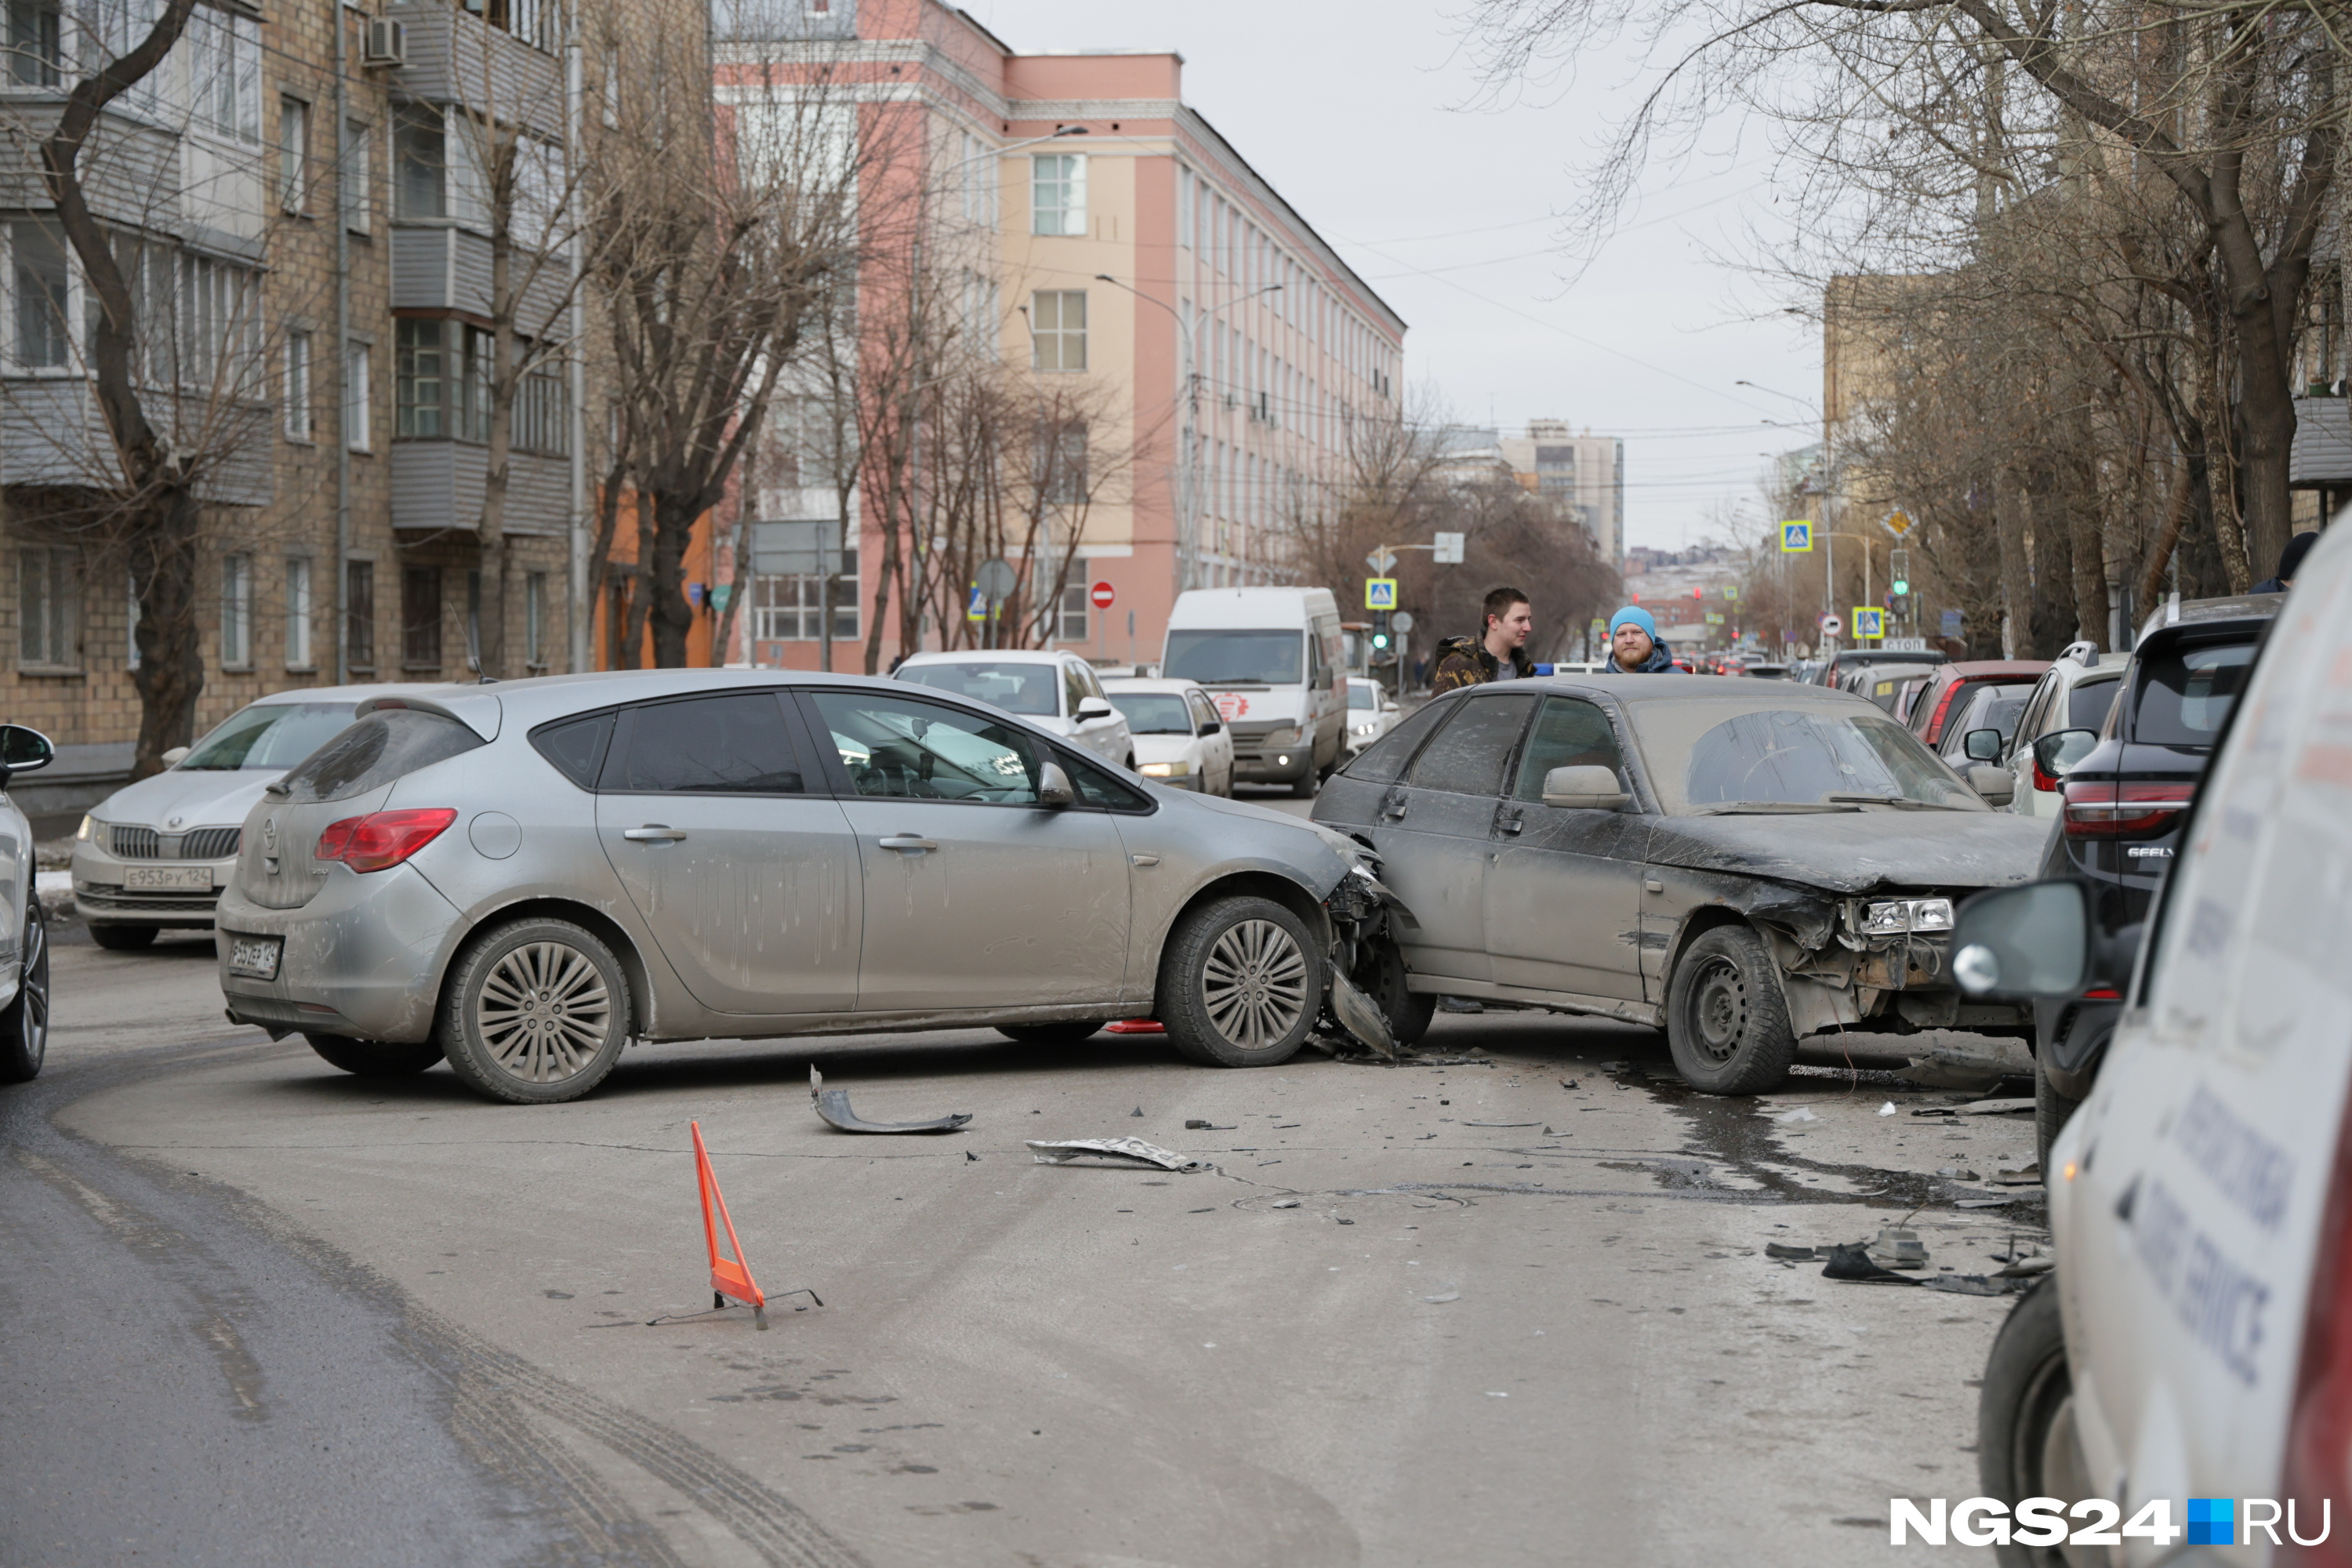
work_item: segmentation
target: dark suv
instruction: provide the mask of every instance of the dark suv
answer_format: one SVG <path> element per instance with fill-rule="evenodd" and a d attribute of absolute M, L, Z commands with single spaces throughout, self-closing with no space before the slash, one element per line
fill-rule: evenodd
<path fill-rule="evenodd" d="M 2141 923 L 2175 854 L 2189 806 L 2232 705 L 2252 671 L 2262 640 L 2286 596 L 2264 594 L 2168 605 L 2147 621 L 2122 679 L 2122 689 L 2096 739 L 2081 731 L 2057 731 L 2036 742 L 2037 764 L 2063 776 L 2061 822 L 2046 853 L 2042 876 L 2075 877 L 2091 884 L 2095 919 L 2108 937 Z M 2089 1089 L 2123 1004 L 2115 990 L 2099 986 L 2071 1001 L 2037 1003 L 2035 1050 L 2037 1121 L 2042 1154 Z"/>

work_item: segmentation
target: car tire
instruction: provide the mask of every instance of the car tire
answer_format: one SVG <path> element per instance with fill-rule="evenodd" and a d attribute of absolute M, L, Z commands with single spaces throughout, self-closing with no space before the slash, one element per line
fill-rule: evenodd
<path fill-rule="evenodd" d="M 2051 1179 L 2051 1149 L 2056 1138 L 2081 1104 L 2080 1100 L 2063 1094 L 2050 1082 L 2044 1064 L 2038 1052 L 2035 1057 L 2033 1076 L 2035 1127 L 2038 1161 L 2046 1184 Z"/>
<path fill-rule="evenodd" d="M 1041 1024 L 997 1026 L 997 1032 L 1008 1039 L 1021 1044 L 1045 1047 L 1062 1047 L 1077 1045 L 1098 1034 L 1107 1020 L 1093 1021 L 1056 1022 Z"/>
<path fill-rule="evenodd" d="M 2013 1506 L 2025 1498 L 2052 1497 L 2069 1503 L 2096 1493 L 2084 1472 L 2074 1425 L 2073 1398 L 2055 1278 L 2045 1275 L 2019 1300 L 2001 1327 L 1988 1359 L 1979 1400 L 1979 1482 L 1983 1493 Z M 2011 1544 L 1995 1547 L 2000 1568 L 2064 1568 L 2066 1560 L 2060 1550 Z"/>
<path fill-rule="evenodd" d="M 588 1094 L 610 1072 L 628 1037 L 633 1016 L 626 977 L 616 957 L 600 938 L 576 923 L 550 918 L 525 918 L 494 928 L 473 942 L 454 964 L 443 994 L 439 1033 L 447 1061 L 462 1080 L 488 1098 L 519 1104 L 557 1104 Z"/>
<path fill-rule="evenodd" d="M 43 1065 L 49 1031 L 50 1002 L 50 964 L 45 910 L 37 897 L 27 902 L 20 944 L 20 973 L 16 994 L 0 1014 L 0 1082 L 25 1082 L 36 1077 Z"/>
<path fill-rule="evenodd" d="M 304 1038 L 320 1057 L 341 1070 L 362 1078 L 388 1078 L 407 1076 L 425 1071 L 445 1059 L 438 1041 L 414 1043 L 378 1042 L 329 1035 L 306 1033 Z"/>
<path fill-rule="evenodd" d="M 134 951 L 148 947 L 155 941 L 160 929 L 154 926 L 107 923 L 89 925 L 89 930 L 93 942 L 101 948 L 112 951 Z"/>
<path fill-rule="evenodd" d="M 1701 1092 L 1724 1095 L 1753 1095 L 1778 1087 L 1787 1077 L 1797 1049 L 1778 977 L 1761 939 L 1746 926 L 1718 926 L 1694 940 L 1676 966 L 1668 984 L 1667 1032 L 1672 1058 L 1684 1079 Z"/>
<path fill-rule="evenodd" d="M 1356 982 L 1385 1016 L 1393 1042 L 1401 1048 L 1417 1045 L 1426 1035 L 1436 1010 L 1438 996 L 1433 993 L 1413 993 L 1408 989 L 1408 968 L 1394 943 L 1384 939 L 1371 944 L 1355 973 Z"/>
<path fill-rule="evenodd" d="M 1322 961 L 1299 918 L 1280 904 L 1256 896 L 1234 896 L 1212 900 L 1186 912 L 1176 923 L 1162 954 L 1155 1015 L 1181 1055 L 1203 1065 L 1250 1067 L 1278 1065 L 1294 1056 L 1314 1026 L 1321 1007 L 1324 986 Z"/>
<path fill-rule="evenodd" d="M 1312 799 L 1317 795 L 1320 782 L 1318 774 L 1311 764 L 1307 773 L 1298 779 L 1292 782 L 1289 792 L 1291 798 L 1299 799 Z"/>

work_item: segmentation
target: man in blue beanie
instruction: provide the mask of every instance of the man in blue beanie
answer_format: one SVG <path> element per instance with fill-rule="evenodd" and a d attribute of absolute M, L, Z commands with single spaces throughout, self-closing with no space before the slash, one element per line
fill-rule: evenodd
<path fill-rule="evenodd" d="M 1630 605 L 1616 611 L 1610 623 L 1612 657 L 1607 673 L 1647 673 L 1672 672 L 1675 669 L 1668 646 L 1658 638 L 1655 622 L 1647 610 Z"/>

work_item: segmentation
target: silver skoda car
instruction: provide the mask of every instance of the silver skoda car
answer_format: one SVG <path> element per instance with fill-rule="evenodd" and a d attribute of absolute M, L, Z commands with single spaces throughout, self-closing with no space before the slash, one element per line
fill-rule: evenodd
<path fill-rule="evenodd" d="M 1362 1036 L 1363 994 L 1331 979 L 1344 973 L 1380 1002 L 1404 1002 L 1402 963 L 1388 924 L 1398 911 L 1368 850 L 1334 831 L 1244 804 L 1172 792 L 1127 774 L 1000 710 L 898 681 L 743 670 L 605 673 L 436 689 L 362 700 L 352 725 L 269 788 L 247 818 L 233 879 L 217 905 L 218 966 L 230 1016 L 282 1036 L 299 1032 L 330 1064 L 362 1075 L 417 1072 L 442 1059 L 482 1094 L 515 1103 L 565 1101 L 595 1087 L 626 1042 L 992 1026 L 1023 1041 L 1082 1040 L 1109 1019 L 1152 1015 L 1189 1058 L 1234 1067 L 1285 1061 L 1332 1012 Z"/>

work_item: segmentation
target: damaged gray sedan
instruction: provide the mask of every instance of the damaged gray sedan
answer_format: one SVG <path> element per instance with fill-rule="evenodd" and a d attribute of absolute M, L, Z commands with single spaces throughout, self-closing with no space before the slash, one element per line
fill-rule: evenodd
<path fill-rule="evenodd" d="M 1316 1031 L 1351 1025 L 1381 1047 L 1378 1016 L 1336 975 L 1395 961 L 1386 934 L 1394 904 L 1360 847 L 1340 835 L 1247 805 L 1172 792 L 1118 770 L 998 710 L 895 681 L 707 670 L 609 674 L 420 689 L 361 701 L 356 721 L 274 784 L 247 819 L 233 881 L 218 904 L 218 963 L 230 1017 L 307 1040 L 331 1065 L 363 1076 L 418 1072 L 442 1060 L 485 1096 L 513 1102 L 566 1101 L 596 1086 L 628 1042 L 988 1026 L 1024 1042 L 1076 1042 L 1113 1019 L 1154 1015 L 1188 1058 L 1230 1067 L 1285 1061 Z"/>
<path fill-rule="evenodd" d="M 1401 1042 L 1421 1036 L 1438 994 L 1516 1003 L 1664 1027 L 1678 1070 L 1694 1088 L 1723 1095 L 1760 1093 L 1784 1079 L 1801 1037 L 1846 1027 L 1899 1034 L 1934 1027 L 2022 1034 L 2031 1021 L 2021 1008 L 1965 1001 L 1949 973 L 1953 901 L 1976 889 L 2025 881 L 2035 874 L 2048 826 L 1990 808 L 2006 796 L 2007 775 L 1979 768 L 1967 783 L 1867 700 L 1822 689 L 1676 676 L 1545 679 L 1479 687 L 1431 702 L 1326 784 L 1314 819 L 1355 835 L 1380 854 L 1382 878 L 1417 922 L 1399 935 L 1399 968 L 1369 984 Z"/>

